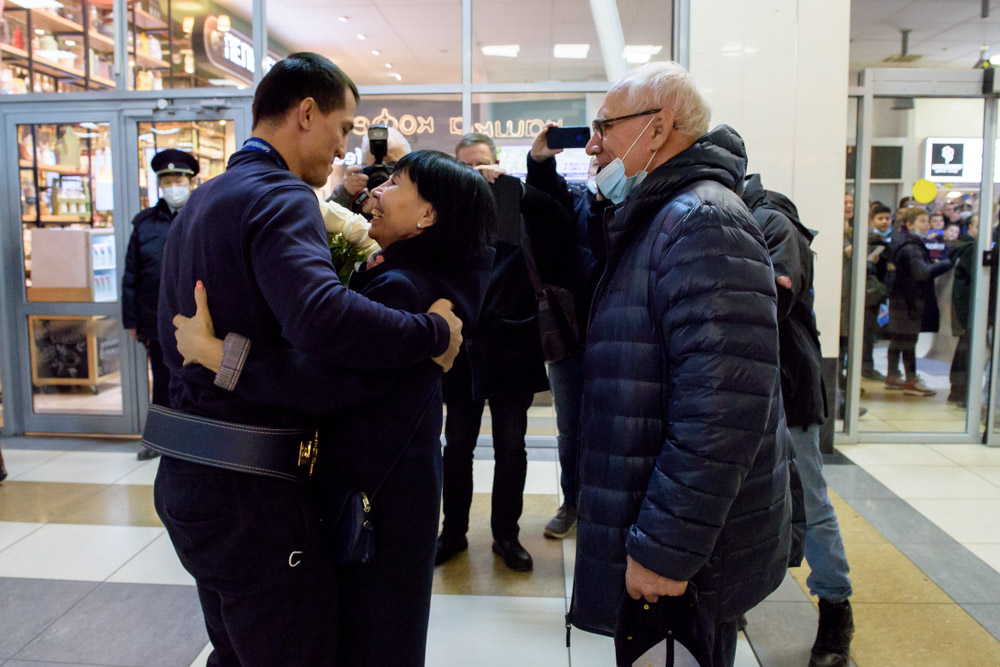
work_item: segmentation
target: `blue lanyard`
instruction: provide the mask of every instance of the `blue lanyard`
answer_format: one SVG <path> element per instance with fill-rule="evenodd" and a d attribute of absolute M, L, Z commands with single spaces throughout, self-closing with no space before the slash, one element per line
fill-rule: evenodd
<path fill-rule="evenodd" d="M 278 151 L 265 141 L 256 137 L 247 140 L 241 149 L 254 152 L 263 153 L 273 160 L 280 168 L 288 170 L 289 168 L 287 164 Z"/>

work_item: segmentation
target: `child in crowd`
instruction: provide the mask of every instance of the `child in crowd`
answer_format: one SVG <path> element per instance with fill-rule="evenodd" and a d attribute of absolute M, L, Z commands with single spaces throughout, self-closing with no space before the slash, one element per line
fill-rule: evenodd
<path fill-rule="evenodd" d="M 943 260 L 947 255 L 947 244 L 944 237 L 945 220 L 943 214 L 937 212 L 929 216 L 929 229 L 924 239 L 932 261 L 937 262 Z"/>
<path fill-rule="evenodd" d="M 923 208 L 911 207 L 897 212 L 897 226 L 891 242 L 891 252 L 895 269 L 889 292 L 889 330 L 891 338 L 888 354 L 888 375 L 884 386 L 891 390 L 902 390 L 906 395 L 933 396 L 936 392 L 928 388 L 917 373 L 915 348 L 920 332 L 937 332 L 939 325 L 939 311 L 934 288 L 934 278 L 952 268 L 948 259 L 933 263 L 924 241 L 930 226 L 928 213 Z M 901 356 L 905 369 L 905 378 L 900 374 L 899 365 Z"/>
<path fill-rule="evenodd" d="M 874 368 L 873 351 L 878 329 L 878 317 L 880 308 L 887 295 L 886 283 L 890 258 L 889 247 L 892 231 L 889 208 L 875 201 L 869 209 L 869 235 L 865 300 L 865 313 L 863 335 L 862 366 L 862 377 L 870 380 L 885 381 L 886 377 Z"/>

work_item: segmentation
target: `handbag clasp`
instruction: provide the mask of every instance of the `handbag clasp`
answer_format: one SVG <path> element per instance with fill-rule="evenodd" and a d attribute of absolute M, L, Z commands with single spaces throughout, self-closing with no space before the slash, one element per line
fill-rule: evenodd
<path fill-rule="evenodd" d="M 316 431 L 312 440 L 305 441 L 301 441 L 299 447 L 298 461 L 297 465 L 300 467 L 308 463 L 309 465 L 309 477 L 313 474 L 315 464 L 318 454 L 318 431 Z"/>

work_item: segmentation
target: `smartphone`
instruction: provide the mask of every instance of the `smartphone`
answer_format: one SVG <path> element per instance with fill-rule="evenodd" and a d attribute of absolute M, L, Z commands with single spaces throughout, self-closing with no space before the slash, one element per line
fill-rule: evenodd
<path fill-rule="evenodd" d="M 581 126 L 575 127 L 553 127 L 549 128 L 546 134 L 546 139 L 547 147 L 551 149 L 578 148 L 585 147 L 589 141 L 591 135 L 589 127 Z"/>

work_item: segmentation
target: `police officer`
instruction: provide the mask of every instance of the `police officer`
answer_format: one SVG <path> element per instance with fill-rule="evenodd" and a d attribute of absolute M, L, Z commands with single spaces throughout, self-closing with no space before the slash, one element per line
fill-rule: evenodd
<path fill-rule="evenodd" d="M 187 201 L 193 185 L 192 180 L 199 172 L 199 163 L 194 156 L 176 149 L 166 149 L 153 156 L 151 167 L 156 174 L 162 195 L 155 205 L 140 212 L 132 222 L 133 228 L 126 256 L 125 269 L 122 282 L 122 324 L 132 337 L 145 345 L 152 370 L 153 381 L 152 404 L 169 407 L 169 372 L 163 362 L 157 327 L 157 310 L 163 250 L 171 222 Z M 140 460 L 148 460 L 159 454 L 144 445 L 136 457 Z"/>
<path fill-rule="evenodd" d="M 461 326 L 447 302 L 437 301 L 426 315 L 391 310 L 344 288 L 333 267 L 315 188 L 327 182 L 335 157 L 343 157 L 358 98 L 357 87 L 334 63 L 314 53 L 295 53 L 276 63 L 258 84 L 254 99 L 252 137 L 229 160 L 226 171 L 195 191 L 170 228 L 164 252 L 158 326 L 166 365 L 171 370 L 170 394 L 172 410 L 151 406 L 143 441 L 163 453 L 154 487 L 155 505 L 183 566 L 195 578 L 213 652 L 208 665 L 307 667 L 332 665 L 336 651 L 337 604 L 334 567 L 325 549 L 318 514 L 303 483 L 315 454 L 310 418 L 281 401 L 288 393 L 275 378 L 240 376 L 241 361 L 249 351 L 247 338 L 263 348 L 291 347 L 369 378 L 373 369 L 402 369 L 432 357 L 448 369 L 459 351 Z M 178 350 L 172 322 L 175 315 L 195 313 L 195 287 L 203 281 L 216 335 L 224 340 L 222 366 L 217 374 L 185 360 Z M 273 405 L 247 400 L 239 391 L 246 381 L 262 383 L 276 395 Z M 343 397 L 343 406 L 366 398 L 362 381 L 349 390 L 339 383 L 329 386 L 331 398 Z M 367 447 L 367 442 L 323 442 L 323 447 Z"/>

